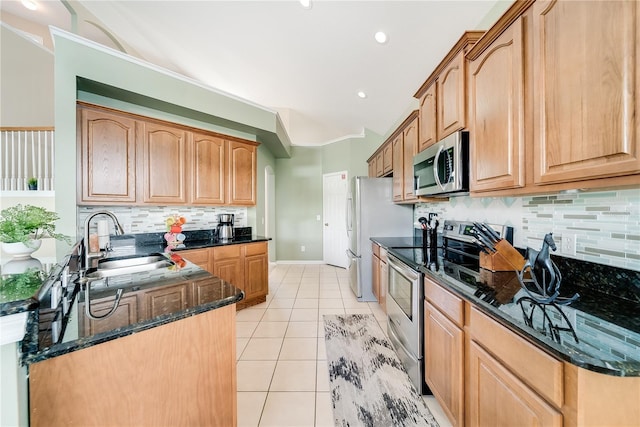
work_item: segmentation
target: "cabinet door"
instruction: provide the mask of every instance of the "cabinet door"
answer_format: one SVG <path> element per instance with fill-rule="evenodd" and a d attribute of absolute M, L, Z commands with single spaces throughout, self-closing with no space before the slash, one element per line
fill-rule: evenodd
<path fill-rule="evenodd" d="M 469 415 L 466 424 L 471 427 L 481 426 L 512 427 L 510 426 L 531 427 L 545 426 L 554 427 L 562 427 L 563 420 L 562 415 L 519 380 L 474 341 L 470 340 L 469 357 Z"/>
<path fill-rule="evenodd" d="M 469 64 L 470 122 L 471 191 L 484 191 L 525 186 L 524 166 L 524 112 L 523 33 L 523 21 L 519 18 L 477 58 Z"/>
<path fill-rule="evenodd" d="M 123 295 L 120 300 L 118 306 L 111 315 L 103 319 L 91 319 L 84 314 L 84 303 L 79 304 L 79 312 L 82 323 L 81 327 L 84 332 L 84 336 L 90 336 L 102 332 L 110 331 L 114 329 L 131 325 L 138 322 L 138 307 L 136 294 Z M 91 311 L 92 315 L 97 316 L 105 315 L 113 308 L 115 300 L 115 296 L 91 300 Z"/>
<path fill-rule="evenodd" d="M 383 149 L 383 174 L 385 175 L 393 171 L 393 148 L 391 143 L 386 143 Z"/>
<path fill-rule="evenodd" d="M 371 177 L 376 177 L 376 162 L 375 157 L 368 162 L 368 176 Z"/>
<path fill-rule="evenodd" d="M 437 139 L 439 140 L 466 126 L 465 71 L 465 62 L 464 53 L 462 50 L 440 74 L 437 81 Z"/>
<path fill-rule="evenodd" d="M 380 259 L 374 254 L 372 257 L 372 291 L 377 301 L 380 303 Z"/>
<path fill-rule="evenodd" d="M 96 111 L 80 108 L 78 111 L 81 130 L 80 135 L 80 149 L 82 190 L 80 201 L 85 202 L 101 202 L 136 203 L 136 161 L 135 120 L 130 118 L 102 111 Z"/>
<path fill-rule="evenodd" d="M 211 273 L 212 272 L 211 263 L 211 249 L 205 248 L 201 249 L 196 249 L 181 251 L 178 252 L 179 255 L 201 268 Z"/>
<path fill-rule="evenodd" d="M 420 114 L 420 134 L 418 151 L 421 151 L 437 142 L 437 135 L 436 131 L 437 127 L 436 104 L 436 82 L 434 82 L 425 92 L 420 99 L 420 104 L 419 108 Z"/>
<path fill-rule="evenodd" d="M 192 162 L 191 175 L 191 202 L 195 204 L 204 204 L 208 205 L 225 203 L 225 160 L 224 151 L 225 143 L 223 139 L 204 134 L 194 133 L 193 138 L 191 162 Z"/>
<path fill-rule="evenodd" d="M 593 1 L 559 2 L 543 0 L 533 4 L 534 122 L 534 181 L 539 184 L 571 181 L 636 173 L 640 171 L 640 54 L 637 47 L 640 37 L 640 4 L 636 1 Z"/>
<path fill-rule="evenodd" d="M 183 283 L 165 288 L 148 291 L 142 294 L 144 311 L 146 315 L 145 319 L 148 319 L 165 314 L 173 313 L 185 309 L 189 307 L 189 291 L 190 283 Z"/>
<path fill-rule="evenodd" d="M 376 156 L 376 176 L 379 177 L 383 176 L 384 172 L 383 156 L 383 152 L 381 150 Z"/>
<path fill-rule="evenodd" d="M 385 313 L 386 311 L 386 301 L 388 290 L 388 269 L 386 253 L 385 249 L 381 248 L 380 253 L 379 284 L 380 291 L 379 292 L 379 301 L 382 308 Z"/>
<path fill-rule="evenodd" d="M 268 258 L 266 254 L 258 255 L 247 256 L 245 259 L 245 291 L 247 295 L 247 298 L 262 295 L 266 295 L 268 291 Z"/>
<path fill-rule="evenodd" d="M 425 368 L 425 380 L 434 394 L 453 426 L 464 426 L 464 332 L 429 303 L 425 301 L 424 328 Z"/>
<path fill-rule="evenodd" d="M 405 201 L 416 200 L 414 184 L 413 159 L 417 153 L 418 135 L 418 119 L 416 118 L 406 127 L 403 133 L 404 168 L 403 191 L 403 197 Z"/>
<path fill-rule="evenodd" d="M 187 153 L 187 132 L 181 129 L 159 124 L 152 122 L 141 123 L 142 142 L 141 147 L 142 151 L 143 193 L 145 203 L 167 203 L 172 204 L 176 203 L 185 204 L 187 200 L 186 193 L 186 170 L 185 165 Z"/>
<path fill-rule="evenodd" d="M 245 292 L 247 295 L 247 299 L 251 297 L 261 296 L 266 297 L 268 290 L 268 247 L 266 242 L 260 242 L 243 245 L 245 258 L 244 259 L 244 268 Z"/>
<path fill-rule="evenodd" d="M 394 202 L 400 202 L 403 200 L 404 190 L 404 157 L 403 134 L 401 133 L 392 140 L 393 160 L 393 198 Z"/>
<path fill-rule="evenodd" d="M 242 245 L 232 245 L 228 246 L 213 247 L 213 274 L 241 289 L 245 291 L 244 287 Z"/>
<path fill-rule="evenodd" d="M 234 205 L 255 205 L 256 201 L 256 146 L 234 141 L 229 141 L 228 147 L 229 183 L 229 191 L 227 203 Z"/>

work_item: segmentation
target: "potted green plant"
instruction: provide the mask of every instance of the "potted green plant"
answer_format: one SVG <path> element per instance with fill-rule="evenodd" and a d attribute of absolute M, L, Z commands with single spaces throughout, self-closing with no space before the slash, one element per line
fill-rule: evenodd
<path fill-rule="evenodd" d="M 0 211 L 0 240 L 3 244 L 3 250 L 15 257 L 27 257 L 40 247 L 42 238 L 50 237 L 70 243 L 69 237 L 55 232 L 55 221 L 60 218 L 56 213 L 37 206 L 19 204 Z"/>
<path fill-rule="evenodd" d="M 37 190 L 38 182 L 37 178 L 33 177 L 32 177 L 27 180 L 28 189 L 31 190 Z"/>

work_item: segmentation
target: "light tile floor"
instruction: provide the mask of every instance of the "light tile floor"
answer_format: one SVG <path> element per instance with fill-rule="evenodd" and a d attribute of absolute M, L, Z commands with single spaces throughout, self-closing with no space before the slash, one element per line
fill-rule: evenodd
<path fill-rule="evenodd" d="M 372 313 L 386 333 L 386 316 L 377 303 L 363 303 L 356 300 L 349 286 L 346 270 L 332 266 L 317 264 L 279 264 L 271 270 L 269 277 L 269 294 L 265 303 L 239 311 L 236 316 L 237 350 L 238 427 L 306 427 L 334 426 L 333 422 L 324 339 L 322 315 L 330 314 Z M 425 401 L 442 427 L 451 426 L 433 397 L 425 395 Z"/>

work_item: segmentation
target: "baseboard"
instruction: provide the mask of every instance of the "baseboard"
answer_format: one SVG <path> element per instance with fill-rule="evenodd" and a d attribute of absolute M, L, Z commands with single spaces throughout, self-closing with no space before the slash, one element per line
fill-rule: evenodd
<path fill-rule="evenodd" d="M 325 264 L 325 262 L 321 260 L 279 260 L 275 262 L 278 264 Z"/>

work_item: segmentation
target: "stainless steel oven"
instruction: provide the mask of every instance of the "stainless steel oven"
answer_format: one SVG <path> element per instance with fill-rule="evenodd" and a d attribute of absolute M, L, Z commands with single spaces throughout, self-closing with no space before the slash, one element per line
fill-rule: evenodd
<path fill-rule="evenodd" d="M 422 274 L 401 261 L 392 254 L 388 254 L 389 275 L 387 301 L 388 327 L 388 335 L 399 357 L 417 390 L 421 394 L 425 393 L 423 354 L 423 317 L 422 302 L 424 297 Z"/>

